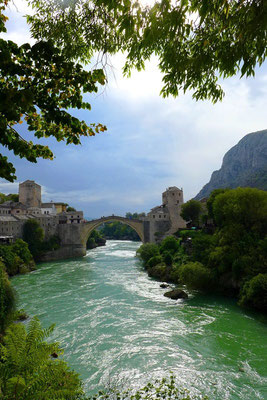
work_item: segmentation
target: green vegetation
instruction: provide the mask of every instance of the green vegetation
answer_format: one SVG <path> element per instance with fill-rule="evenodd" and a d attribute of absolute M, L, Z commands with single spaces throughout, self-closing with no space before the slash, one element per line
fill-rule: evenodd
<path fill-rule="evenodd" d="M 87 241 L 86 246 L 87 249 L 92 249 L 100 246 L 104 246 L 106 242 L 106 240 L 105 240 L 100 232 L 96 230 L 93 230 L 90 235 Z"/>
<path fill-rule="evenodd" d="M 75 212 L 76 210 L 76 209 L 70 206 L 68 206 L 66 210 L 67 212 L 71 212 L 71 211 Z"/>
<path fill-rule="evenodd" d="M 5 269 L 5 266 L 1 260 L 0 261 L 0 334 L 3 334 L 6 328 L 9 324 L 11 320 L 12 316 L 13 311 L 14 313 L 15 307 L 15 293 L 8 279 L 8 276 Z"/>
<path fill-rule="evenodd" d="M 38 39 L 52 39 L 57 46 L 62 47 L 69 58 L 80 58 L 84 61 L 89 61 L 95 51 L 110 54 L 123 50 L 127 57 L 124 73 L 129 75 L 133 67 L 144 70 L 146 61 L 156 54 L 159 61 L 158 66 L 163 75 L 163 87 L 161 93 L 164 97 L 171 95 L 177 96 L 181 92 L 192 91 L 195 99 L 210 99 L 214 102 L 222 99 L 224 93 L 218 82 L 218 78 L 226 78 L 238 74 L 242 77 L 254 76 L 256 68 L 264 62 L 266 55 L 266 5 L 264 0 L 252 1 L 227 1 L 161 0 L 143 9 L 137 1 L 121 1 L 111 2 L 91 0 L 90 2 L 83 0 L 68 3 L 68 8 L 60 2 L 52 2 L 45 0 L 31 1 L 37 13 L 27 19 L 31 23 L 33 36 Z"/>
<path fill-rule="evenodd" d="M 25 324 L 12 324 L 6 331 L 3 342 L 0 346 L 0 357 L 1 363 L 0 374 L 1 398 L 6 399 L 30 400 L 35 399 L 41 400 L 54 399 L 77 399 L 82 392 L 81 383 L 77 373 L 73 372 L 64 361 L 57 359 L 52 359 L 51 355 L 57 356 L 63 352 L 57 343 L 48 343 L 43 339 L 47 338 L 55 326 L 43 330 L 37 318 L 33 318 L 29 323 L 26 330 Z"/>
<path fill-rule="evenodd" d="M 21 239 L 17 239 L 14 244 L 8 244 L 0 245 L 0 258 L 5 265 L 5 269 L 9 276 L 15 275 L 19 273 L 25 273 L 31 271 L 35 269 L 35 264 L 31 252 L 29 251 L 28 244 Z"/>
<path fill-rule="evenodd" d="M 207 232 L 206 226 L 198 230 L 183 230 L 178 232 L 179 238 L 171 237 L 165 238 L 160 245 L 150 244 L 142 245 L 137 252 L 149 274 L 157 278 L 179 284 L 185 284 L 190 288 L 205 291 L 210 291 L 228 294 L 238 297 L 240 305 L 250 307 L 267 312 L 267 240 L 266 236 L 267 224 L 267 193 L 258 189 L 246 188 L 238 188 L 236 189 L 220 189 L 213 192 L 207 202 L 208 218 L 213 227 L 212 233 Z"/>
<path fill-rule="evenodd" d="M 52 235 L 46 242 L 44 239 L 44 232 L 40 225 L 38 221 L 34 219 L 29 219 L 24 223 L 23 228 L 23 239 L 28 245 L 31 253 L 35 261 L 38 261 L 44 252 L 48 251 L 57 250 L 60 246 L 60 239 L 56 235 Z"/>
<path fill-rule="evenodd" d="M 163 377 L 162 379 L 158 379 L 153 382 L 147 383 L 144 387 L 137 389 L 128 389 L 120 391 L 115 388 L 111 388 L 107 391 L 102 391 L 95 395 L 91 397 L 81 398 L 84 400 L 111 400 L 115 399 L 119 400 L 149 400 L 153 399 L 178 400 L 208 400 L 208 397 L 206 396 L 191 395 L 188 390 L 179 388 L 176 381 L 175 376 L 171 375 L 168 377 Z"/>
<path fill-rule="evenodd" d="M 135 230 L 128 225 L 125 224 L 118 221 L 113 221 L 115 222 L 109 222 L 100 227 L 99 231 L 101 235 L 108 239 L 121 240 L 141 241 L 139 236 L 135 231 Z M 131 219 L 137 219 L 145 215 L 144 213 L 133 213 L 127 212 L 125 216 L 126 218 Z"/>
<path fill-rule="evenodd" d="M 18 202 L 19 200 L 19 195 L 17 194 L 10 194 L 6 195 L 6 194 L 0 192 L 0 204 L 5 203 L 3 202 L 9 201 Z"/>
<path fill-rule="evenodd" d="M 186 221 L 190 221 L 193 226 L 199 226 L 200 215 L 202 210 L 202 207 L 200 202 L 195 200 L 189 200 L 188 202 L 184 203 L 181 207 L 181 214 L 182 218 Z"/>

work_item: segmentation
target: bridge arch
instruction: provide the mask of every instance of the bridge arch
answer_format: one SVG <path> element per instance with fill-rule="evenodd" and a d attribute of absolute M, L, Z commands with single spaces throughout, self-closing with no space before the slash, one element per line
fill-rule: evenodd
<path fill-rule="evenodd" d="M 144 243 L 144 230 L 143 221 L 136 219 L 130 219 L 122 217 L 116 216 L 112 216 L 108 217 L 104 217 L 99 219 L 86 222 L 82 224 L 81 240 L 84 247 L 86 244 L 91 232 L 99 226 L 107 222 L 113 222 L 115 221 L 120 222 L 129 226 L 137 233 L 143 243 Z"/>

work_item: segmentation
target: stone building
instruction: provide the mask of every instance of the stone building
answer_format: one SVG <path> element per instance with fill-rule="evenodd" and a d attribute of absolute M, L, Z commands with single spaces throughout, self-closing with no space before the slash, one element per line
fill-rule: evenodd
<path fill-rule="evenodd" d="M 57 210 L 55 205 L 56 204 L 51 201 L 50 203 L 42 203 L 41 208 L 41 213 L 47 215 L 55 215 L 57 214 Z"/>
<path fill-rule="evenodd" d="M 83 220 L 83 211 L 70 211 L 68 212 L 63 212 L 59 214 L 59 224 L 63 224 L 65 223 L 69 224 L 76 223 L 81 223 Z"/>
<path fill-rule="evenodd" d="M 31 180 L 27 180 L 24 182 L 19 184 L 19 201 L 23 204 L 28 207 L 35 207 L 40 208 L 41 206 L 41 186 L 35 183 L 35 182 Z"/>
<path fill-rule="evenodd" d="M 149 234 L 150 242 L 156 242 L 163 239 L 165 236 L 174 234 L 178 229 L 185 228 L 186 224 L 180 215 L 181 210 L 181 206 L 184 202 L 183 197 L 183 190 L 175 187 L 176 186 L 167 188 L 165 192 L 162 193 L 162 205 L 152 208 L 151 210 L 144 219 L 144 221 L 149 221 Z"/>
<path fill-rule="evenodd" d="M 36 219 L 44 231 L 45 239 L 46 239 L 53 235 L 57 235 L 59 225 L 66 224 L 76 224 L 84 221 L 82 211 L 66 211 L 67 204 L 62 202 L 58 202 L 42 203 L 41 194 L 41 186 L 31 180 L 27 180 L 19 185 L 19 202 L 9 201 L 0 204 L 0 235 L 5 237 L 9 236 L 15 238 L 22 238 L 23 234 L 23 224 L 29 219 Z"/>

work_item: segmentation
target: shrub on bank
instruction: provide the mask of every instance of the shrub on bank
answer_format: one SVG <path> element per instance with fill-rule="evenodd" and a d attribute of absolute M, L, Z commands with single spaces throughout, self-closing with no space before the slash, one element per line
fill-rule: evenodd
<path fill-rule="evenodd" d="M 140 257 L 144 264 L 145 268 L 147 268 L 147 264 L 150 259 L 155 256 L 159 256 L 160 254 L 158 245 L 151 243 L 147 243 L 140 246 L 136 253 L 138 257 Z"/>
<path fill-rule="evenodd" d="M 147 268 L 152 268 L 158 264 L 162 263 L 162 258 L 159 254 L 158 256 L 155 256 L 149 259 L 147 263 Z"/>
<path fill-rule="evenodd" d="M 176 238 L 173 236 L 169 236 L 164 239 L 163 240 L 160 245 L 160 253 L 163 254 L 164 252 L 168 252 L 172 255 L 174 255 L 178 250 L 179 252 L 180 244 L 180 240 Z"/>
<path fill-rule="evenodd" d="M 193 289 L 204 290 L 210 290 L 212 286 L 212 279 L 210 270 L 202 265 L 201 263 L 197 262 L 190 262 L 185 264 L 180 267 L 179 272 L 180 281 L 184 284 L 186 284 L 189 288 Z"/>
<path fill-rule="evenodd" d="M 175 264 L 173 264 L 173 265 L 170 272 L 169 276 L 169 280 L 174 283 L 177 284 L 180 282 L 180 267 L 182 266 Z"/>
<path fill-rule="evenodd" d="M 27 243 L 20 239 L 17 239 L 14 244 L 6 245 L 0 245 L 0 256 L 5 266 L 7 272 L 9 276 L 12 276 L 19 273 L 25 273 L 35 269 L 35 264 L 32 256 L 29 250 Z"/>
<path fill-rule="evenodd" d="M 165 264 L 157 264 L 152 268 L 148 268 L 148 272 L 149 276 L 150 276 L 157 279 L 166 281 L 167 280 L 168 280 L 167 272 L 167 268 Z"/>
<path fill-rule="evenodd" d="M 171 265 L 172 267 L 173 258 L 172 254 L 168 251 L 167 251 L 163 253 L 163 260 L 166 266 L 170 267 Z"/>
<path fill-rule="evenodd" d="M 241 297 L 239 303 L 240 305 L 245 306 L 251 307 L 261 311 L 267 311 L 267 274 L 259 274 L 250 280 L 246 282 L 241 292 Z"/>

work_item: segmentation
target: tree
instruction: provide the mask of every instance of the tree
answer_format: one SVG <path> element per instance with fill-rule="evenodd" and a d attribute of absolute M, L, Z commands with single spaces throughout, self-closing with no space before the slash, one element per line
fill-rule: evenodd
<path fill-rule="evenodd" d="M 197 289 L 207 291 L 212 289 L 213 282 L 210 270 L 198 262 L 188 262 L 180 267 L 179 272 L 180 279 L 182 283 L 187 285 L 190 289 Z"/>
<path fill-rule="evenodd" d="M 155 244 L 151 243 L 148 243 L 141 245 L 140 248 L 139 248 L 136 253 L 141 259 L 144 263 L 145 267 L 146 267 L 149 260 L 153 257 L 158 256 L 160 255 L 159 251 L 159 247 Z"/>
<path fill-rule="evenodd" d="M 163 254 L 164 252 L 168 252 L 172 254 L 170 255 L 174 255 L 180 248 L 179 240 L 173 236 L 168 236 L 161 242 L 160 249 L 160 253 Z"/>
<path fill-rule="evenodd" d="M 198 226 L 199 222 L 199 218 L 202 210 L 202 206 L 200 202 L 192 199 L 185 203 L 181 206 L 181 217 L 186 221 L 192 221 L 193 224 L 197 226 Z"/>
<path fill-rule="evenodd" d="M 215 200 L 218 195 L 227 191 L 228 190 L 230 190 L 227 188 L 220 188 L 218 189 L 214 189 L 211 193 L 207 201 L 207 205 L 208 215 L 213 221 L 214 219 L 213 208 L 213 204 Z"/>
<path fill-rule="evenodd" d="M 69 57 L 80 57 L 87 60 L 91 57 L 94 50 L 105 53 L 113 53 L 119 50 L 125 51 L 128 58 L 123 72 L 128 75 L 135 66 L 139 71 L 145 67 L 145 61 L 155 54 L 159 60 L 159 68 L 163 74 L 164 85 L 161 92 L 163 96 L 178 95 L 180 91 L 192 90 L 194 99 L 210 99 L 214 102 L 221 100 L 224 94 L 218 82 L 218 78 L 224 78 L 239 74 L 243 76 L 254 76 L 256 67 L 264 62 L 266 55 L 267 6 L 265 0 L 228 0 L 204 1 L 188 0 L 160 0 L 151 7 L 141 8 L 137 1 L 109 1 L 83 0 L 65 3 L 45 0 L 33 1 L 31 2 L 36 9 L 36 15 L 27 19 L 32 25 L 32 34 L 38 38 L 53 38 L 57 44 L 65 48 Z"/>
<path fill-rule="evenodd" d="M 247 306 L 266 312 L 267 308 L 267 273 L 263 274 L 260 273 L 247 282 L 244 286 L 242 290 L 240 299 L 239 304 L 243 306 Z"/>
<path fill-rule="evenodd" d="M 43 241 L 44 237 L 44 232 L 42 228 L 40 226 L 37 220 L 33 219 L 30 219 L 25 222 L 23 226 L 23 239 L 28 245 L 29 249 L 35 260 L 38 260 L 38 256 L 39 257 L 42 250 Z"/>
<path fill-rule="evenodd" d="M 214 218 L 216 223 L 219 227 L 228 227 L 239 223 L 247 232 L 253 231 L 263 238 L 266 233 L 267 227 L 267 192 L 254 188 L 238 188 L 236 189 L 228 190 L 225 192 L 217 195 L 212 206 Z"/>
<path fill-rule="evenodd" d="M 14 152 L 14 154 L 31 162 L 37 162 L 37 158 L 53 159 L 53 153 L 48 147 L 41 144 L 36 144 L 23 138 L 17 126 L 24 123 L 37 139 L 46 138 L 52 136 L 58 141 L 64 141 L 68 144 L 80 144 L 81 136 L 90 136 L 107 129 L 103 124 L 89 124 L 74 117 L 66 111 L 68 108 L 91 109 L 91 105 L 83 100 L 83 93 L 98 92 L 97 84 L 105 84 L 105 76 L 102 69 L 96 69 L 92 72 L 84 71 L 81 65 L 68 60 L 64 55 L 62 50 L 56 47 L 51 40 L 47 41 L 41 40 L 32 46 L 27 43 L 20 46 L 13 42 L 0 39 L 0 95 L 1 99 L 0 110 L 0 144 Z M 10 181 L 16 180 L 14 165 L 8 161 L 7 157 L 0 154 L 1 171 L 0 176 Z M 9 0 L 1 1 L 0 12 L 0 32 L 6 32 L 5 23 L 7 19 L 3 12 Z"/>
<path fill-rule="evenodd" d="M 66 211 L 69 212 L 73 211 L 74 213 L 76 210 L 76 209 L 70 206 L 68 206 Z"/>

